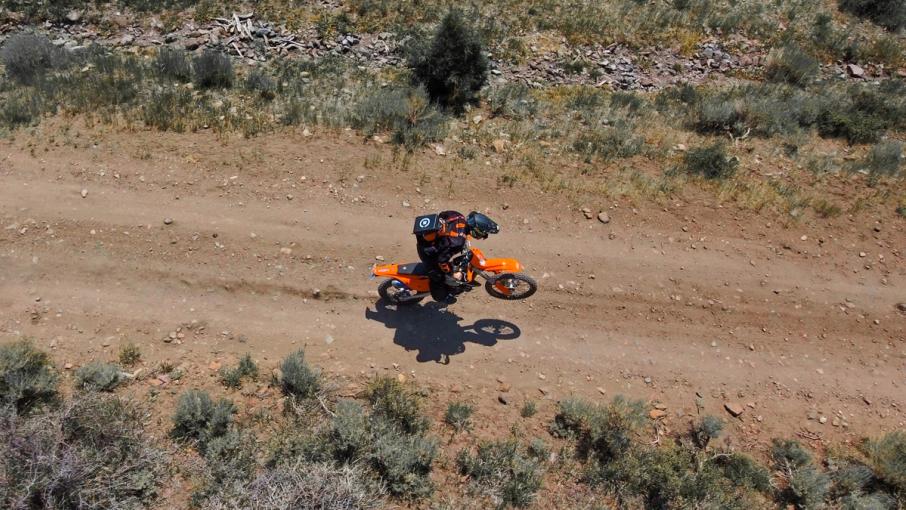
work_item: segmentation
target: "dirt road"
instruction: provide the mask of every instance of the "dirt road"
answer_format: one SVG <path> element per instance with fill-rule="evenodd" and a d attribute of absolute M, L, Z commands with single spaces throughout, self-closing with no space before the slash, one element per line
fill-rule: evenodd
<path fill-rule="evenodd" d="M 831 438 L 860 436 L 903 427 L 906 420 L 906 319 L 894 306 L 906 299 L 906 268 L 900 251 L 906 244 L 903 221 L 865 214 L 818 224 L 781 222 L 683 201 L 662 206 L 601 203 L 587 205 L 608 210 L 611 224 L 588 220 L 563 198 L 516 189 L 496 190 L 494 175 L 481 160 L 462 167 L 434 155 L 417 157 L 406 171 L 398 169 L 388 149 L 364 144 L 352 135 L 305 138 L 288 134 L 225 142 L 210 134 L 179 135 L 138 132 L 125 135 L 77 128 L 55 138 L 39 133 L 0 144 L 0 342 L 26 335 L 53 352 L 59 365 L 113 357 L 126 340 L 139 344 L 147 361 L 172 360 L 207 376 L 209 363 L 250 352 L 268 370 L 290 351 L 304 346 L 310 359 L 328 371 L 355 380 L 374 373 L 401 372 L 445 395 L 454 392 L 480 406 L 479 417 L 516 417 L 522 400 L 544 398 L 548 412 L 557 400 L 573 393 L 598 400 L 621 394 L 666 405 L 668 426 L 681 429 L 689 416 L 706 411 L 732 420 L 732 436 L 751 443 L 778 435 Z M 476 291 L 445 312 L 431 305 L 398 311 L 378 306 L 368 271 L 377 256 L 402 262 L 415 258 L 410 220 L 421 211 L 448 208 L 486 210 L 504 226 L 501 234 L 481 244 L 488 255 L 519 257 L 542 285 L 538 295 L 525 302 L 502 302 Z M 726 402 L 739 404 L 744 412 L 735 420 L 723 409 Z M 507 407 L 496 402 L 502 385 L 513 402 Z M 470 177 L 450 183 L 449 172 Z"/>

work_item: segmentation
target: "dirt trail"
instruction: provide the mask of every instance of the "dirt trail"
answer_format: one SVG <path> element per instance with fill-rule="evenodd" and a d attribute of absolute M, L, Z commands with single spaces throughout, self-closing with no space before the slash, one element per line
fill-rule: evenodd
<path fill-rule="evenodd" d="M 573 394 L 599 399 L 621 394 L 666 404 L 670 426 L 677 428 L 700 410 L 728 417 L 723 403 L 736 402 L 746 407 L 732 432 L 747 444 L 777 435 L 855 437 L 905 426 L 906 320 L 893 306 L 906 299 L 906 268 L 897 248 L 906 245 L 902 223 L 876 223 L 871 214 L 822 226 L 802 224 L 785 229 L 764 219 L 683 203 L 665 210 L 622 206 L 609 211 L 614 220 L 609 226 L 581 217 L 558 198 L 508 190 L 500 196 L 480 162 L 470 169 L 470 185 L 454 192 L 439 174 L 450 166 L 443 158 L 421 157 L 406 173 L 389 169 L 390 152 L 344 136 L 335 141 L 280 135 L 226 144 L 209 135 L 114 134 L 91 132 L 77 146 L 25 138 L 0 144 L 0 342 L 24 335 L 53 350 L 59 363 L 112 357 L 126 339 L 139 343 L 147 360 L 185 362 L 202 373 L 213 359 L 231 359 L 247 351 L 269 368 L 293 349 L 303 346 L 314 363 L 352 380 L 376 372 L 402 372 L 442 392 L 455 392 L 479 405 L 487 416 L 518 414 L 518 405 L 503 407 L 496 400 L 501 383 L 516 404 L 528 398 L 552 401 Z M 504 232 L 480 245 L 489 255 L 519 257 L 542 284 L 541 292 L 526 302 L 499 302 L 480 292 L 471 293 L 446 312 L 430 305 L 404 311 L 378 307 L 368 270 L 378 255 L 403 262 L 415 257 L 409 222 L 419 210 L 489 208 Z M 164 341 L 182 325 L 177 341 Z"/>

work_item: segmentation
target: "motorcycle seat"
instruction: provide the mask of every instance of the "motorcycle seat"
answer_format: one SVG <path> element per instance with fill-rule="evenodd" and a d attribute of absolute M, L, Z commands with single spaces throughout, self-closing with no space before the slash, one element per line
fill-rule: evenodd
<path fill-rule="evenodd" d="M 416 263 L 412 263 L 404 264 L 399 265 L 397 270 L 398 274 L 405 275 L 414 275 L 427 276 L 430 270 L 430 268 L 427 264 L 420 262 Z"/>

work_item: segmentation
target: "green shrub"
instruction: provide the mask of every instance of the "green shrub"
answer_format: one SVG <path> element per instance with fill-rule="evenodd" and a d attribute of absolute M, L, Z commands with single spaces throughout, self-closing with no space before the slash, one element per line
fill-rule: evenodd
<path fill-rule="evenodd" d="M 898 80 L 890 80 L 879 86 L 875 87 L 860 85 L 853 85 L 847 88 L 843 94 L 826 102 L 816 121 L 821 136 L 846 138 L 850 143 L 873 143 L 878 141 L 885 130 L 906 128 L 906 87 Z"/>
<path fill-rule="evenodd" d="M 248 92 L 255 94 L 260 98 L 266 101 L 272 101 L 276 96 L 276 84 L 270 76 L 261 70 L 257 69 L 250 72 L 244 83 L 244 89 Z"/>
<path fill-rule="evenodd" d="M 688 450 L 673 444 L 658 447 L 635 446 L 625 454 L 608 462 L 593 461 L 587 475 L 591 482 L 608 487 L 627 507 L 662 508 L 714 508 L 743 510 L 755 507 L 760 497 L 751 494 L 746 487 L 737 485 L 724 475 L 716 461 L 722 457 L 709 458 L 699 451 Z"/>
<path fill-rule="evenodd" d="M 604 461 L 619 457 L 628 451 L 632 444 L 632 437 L 647 421 L 644 404 L 640 401 L 628 400 L 621 396 L 617 396 L 608 404 L 603 406 L 591 404 L 581 399 L 566 399 L 560 403 L 560 409 L 551 427 L 551 431 L 555 436 L 575 438 L 578 442 L 579 454 L 584 457 L 594 457 Z"/>
<path fill-rule="evenodd" d="M 367 450 L 370 445 L 371 437 L 369 428 L 368 419 L 361 405 L 352 400 L 341 400 L 337 405 L 335 415 L 332 421 L 329 437 L 334 457 L 341 461 L 352 461 L 362 456 Z"/>
<path fill-rule="evenodd" d="M 867 116 L 851 109 L 842 109 L 838 107 L 837 109 L 830 108 L 822 112 L 817 124 L 819 132 L 822 136 L 844 138 L 851 144 L 876 142 L 883 131 L 883 124 L 875 118 Z"/>
<path fill-rule="evenodd" d="M 872 470 L 866 466 L 860 464 L 846 463 L 844 465 L 838 466 L 830 473 L 833 484 L 833 488 L 832 492 L 835 498 L 839 499 L 854 493 L 860 493 L 873 481 L 874 477 Z"/>
<path fill-rule="evenodd" d="M 4 126 L 9 129 L 14 129 L 21 126 L 27 126 L 36 122 L 43 113 L 44 107 L 40 98 L 38 95 L 29 90 L 18 90 L 8 94 L 0 106 L 0 126 Z"/>
<path fill-rule="evenodd" d="M 310 367 L 305 361 L 304 350 L 299 349 L 285 358 L 281 365 L 281 378 L 280 383 L 283 393 L 288 396 L 299 399 L 306 399 L 315 397 L 321 388 L 320 383 L 320 378 L 318 372 Z"/>
<path fill-rule="evenodd" d="M 430 495 L 434 488 L 430 478 L 433 463 L 438 451 L 436 441 L 417 434 L 405 434 L 391 423 L 379 421 L 373 424 L 374 429 L 373 450 L 371 454 L 372 465 L 384 481 L 389 492 L 394 495 L 411 499 L 423 498 Z"/>
<path fill-rule="evenodd" d="M 896 31 L 906 27 L 906 4 L 901 0 L 838 0 L 840 9 L 851 13 L 857 16 L 864 17 L 885 28 L 892 31 Z"/>
<path fill-rule="evenodd" d="M 154 64 L 154 69 L 157 75 L 160 79 L 174 81 L 184 83 L 191 81 L 192 77 L 192 67 L 186 52 L 180 49 L 171 47 L 163 46 L 158 51 Z"/>
<path fill-rule="evenodd" d="M 408 434 L 420 434 L 428 429 L 429 423 L 422 413 L 422 398 L 413 391 L 407 388 L 396 379 L 388 377 L 380 377 L 373 380 L 367 388 L 367 397 L 371 405 L 375 416 L 392 424 Z"/>
<path fill-rule="evenodd" d="M 240 360 L 238 364 L 237 368 L 244 377 L 248 377 L 253 379 L 257 377 L 259 372 L 258 368 L 256 364 L 249 354 L 247 352 Z"/>
<path fill-rule="evenodd" d="M 3 460 L 0 467 L 0 508 L 45 508 L 49 509 L 78 508 L 138 508 L 155 505 L 158 488 L 166 477 L 167 458 L 163 451 L 152 445 L 142 429 L 143 413 L 114 396 L 97 394 L 84 394 L 50 412 L 0 420 L 0 456 Z"/>
<path fill-rule="evenodd" d="M 818 216 L 822 218 L 829 218 L 837 216 L 842 212 L 841 206 L 822 198 L 818 198 L 811 201 L 810 205 L 815 211 Z"/>
<path fill-rule="evenodd" d="M 512 438 L 505 441 L 486 442 L 479 445 L 474 456 L 466 450 L 461 451 L 456 460 L 462 473 L 472 478 L 475 482 L 491 491 L 500 502 L 500 507 L 512 506 L 525 508 L 531 504 L 542 483 L 542 470 L 538 462 L 522 452 L 518 442 Z"/>
<path fill-rule="evenodd" d="M 738 134 L 745 130 L 745 118 L 741 105 L 728 95 L 702 95 L 695 104 L 694 126 L 696 130 L 702 133 L 720 133 L 729 132 Z"/>
<path fill-rule="evenodd" d="M 832 15 L 828 13 L 820 13 L 815 18 L 811 28 L 810 39 L 817 47 L 824 49 L 835 55 L 839 55 L 845 52 L 847 48 L 847 33 L 843 30 L 837 30 L 834 25 Z"/>
<path fill-rule="evenodd" d="M 901 67 L 906 59 L 906 48 L 903 47 L 898 36 L 894 34 L 887 34 L 876 38 L 868 44 L 864 45 L 858 47 L 860 60 L 882 63 L 890 67 Z"/>
<path fill-rule="evenodd" d="M 232 368 L 226 367 L 222 367 L 219 372 L 220 379 L 222 384 L 229 388 L 237 388 L 241 387 L 243 378 L 255 379 L 258 374 L 258 370 L 257 366 L 250 356 L 250 354 L 246 354 L 240 360 L 237 366 Z"/>
<path fill-rule="evenodd" d="M 685 172 L 689 174 L 702 176 L 707 179 L 713 179 L 722 180 L 732 177 L 736 170 L 738 162 L 735 158 L 728 157 L 725 146 L 719 142 L 711 146 L 699 148 L 694 148 L 685 153 L 681 169 Z"/>
<path fill-rule="evenodd" d="M 634 134 L 632 124 L 624 120 L 620 119 L 614 122 L 591 127 L 582 131 L 574 141 L 572 145 L 573 150 L 582 155 L 588 164 L 599 158 L 606 160 L 631 157 L 640 153 L 644 144 L 644 140 Z"/>
<path fill-rule="evenodd" d="M 256 465 L 253 446 L 254 438 L 247 434 L 238 430 L 232 429 L 222 435 L 212 438 L 207 442 L 204 454 L 206 465 L 206 477 L 208 486 L 247 480 L 253 476 Z"/>
<path fill-rule="evenodd" d="M 625 109 L 631 117 L 640 113 L 645 106 L 645 100 L 637 94 L 629 92 L 622 92 L 618 91 L 611 94 L 610 105 L 611 107 L 617 109 Z"/>
<path fill-rule="evenodd" d="M 559 412 L 555 415 L 554 420 L 551 426 L 551 433 L 556 437 L 577 437 L 588 429 L 592 416 L 596 410 L 594 405 L 584 400 L 575 398 L 569 398 L 559 402 Z"/>
<path fill-rule="evenodd" d="M 632 437 L 647 421 L 643 402 L 629 400 L 617 395 L 607 406 L 598 406 L 588 425 L 588 446 L 600 459 L 619 456 L 628 450 L 632 443 Z"/>
<path fill-rule="evenodd" d="M 781 490 L 780 497 L 783 501 L 795 505 L 800 508 L 817 508 L 824 504 L 830 490 L 830 478 L 813 464 L 811 454 L 804 449 L 796 440 L 775 440 L 772 446 L 772 457 L 775 468 L 785 485 Z"/>
<path fill-rule="evenodd" d="M 124 366 L 133 366 L 141 360 L 141 352 L 138 346 L 131 342 L 122 346 L 118 354 L 119 362 Z"/>
<path fill-rule="evenodd" d="M 773 50 L 770 54 L 765 69 L 766 78 L 773 82 L 787 83 L 799 86 L 805 86 L 812 82 L 820 71 L 818 60 L 791 43 L 782 48 Z"/>
<path fill-rule="evenodd" d="M 906 434 L 902 431 L 896 431 L 887 434 L 878 440 L 868 441 L 865 449 L 871 465 L 877 477 L 896 490 L 902 495 L 906 495 Z"/>
<path fill-rule="evenodd" d="M 192 494 L 192 506 L 206 508 L 219 508 L 210 506 L 211 500 L 225 493 L 232 493 L 235 499 L 234 504 L 243 501 L 247 496 L 243 490 L 255 474 L 256 464 L 254 446 L 255 436 L 235 428 L 231 428 L 223 434 L 212 438 L 206 443 L 205 448 L 202 452 L 205 460 L 205 466 L 203 474 L 203 482 Z"/>
<path fill-rule="evenodd" d="M 898 175 L 903 158 L 903 143 L 895 140 L 890 140 L 879 143 L 873 146 L 870 150 L 865 162 L 866 167 L 872 175 Z"/>
<path fill-rule="evenodd" d="M 225 435 L 228 431 L 235 409 L 232 402 L 225 399 L 221 399 L 214 403 L 208 394 L 202 390 L 191 389 L 180 395 L 173 419 L 174 425 L 171 431 L 173 438 L 196 441 L 201 451 L 205 450 L 207 444 L 213 439 Z"/>
<path fill-rule="evenodd" d="M 891 510 L 897 508 L 897 503 L 895 499 L 887 494 L 879 493 L 873 493 L 867 494 L 858 492 L 849 494 L 840 498 L 836 502 L 842 510 Z"/>
<path fill-rule="evenodd" d="M 579 112 L 596 111 L 600 110 L 603 106 L 609 103 L 609 96 L 603 91 L 597 88 L 589 86 L 581 86 L 576 89 L 569 95 L 567 103 L 568 107 Z"/>
<path fill-rule="evenodd" d="M 692 426 L 692 437 L 695 443 L 698 447 L 703 449 L 707 447 L 710 441 L 719 437 L 724 425 L 722 420 L 712 415 L 706 415 Z"/>
<path fill-rule="evenodd" d="M 491 88 L 487 96 L 490 109 L 493 116 L 514 119 L 525 119 L 534 116 L 538 110 L 538 104 L 531 95 L 531 89 L 527 86 L 521 83 L 508 83 Z"/>
<path fill-rule="evenodd" d="M 533 401 L 529 400 L 524 403 L 520 411 L 520 416 L 524 418 L 529 418 L 533 416 L 537 413 L 537 404 Z"/>
<path fill-rule="evenodd" d="M 98 114 L 110 120 L 114 114 L 139 103 L 139 90 L 144 78 L 146 66 L 134 56 L 108 52 L 98 47 L 87 52 L 86 63 L 87 71 L 76 71 L 61 75 L 56 85 L 65 99 L 68 109 L 90 115 Z"/>
<path fill-rule="evenodd" d="M 358 103 L 349 120 L 353 128 L 362 130 L 368 136 L 390 130 L 392 142 L 411 151 L 428 143 L 442 140 L 447 130 L 447 120 L 439 111 L 430 104 L 424 90 L 420 88 L 390 88 L 379 89 L 366 96 Z"/>
<path fill-rule="evenodd" d="M 202 89 L 219 88 L 231 88 L 234 78 L 234 73 L 231 60 L 228 56 L 218 51 L 212 50 L 205 50 L 201 55 L 196 57 L 193 62 L 194 77 L 194 81 L 197 86 Z"/>
<path fill-rule="evenodd" d="M 528 444 L 527 452 L 531 457 L 541 463 L 547 462 L 550 457 L 551 453 L 550 449 L 543 439 L 535 438 Z"/>
<path fill-rule="evenodd" d="M 21 84 L 31 85 L 48 71 L 56 67 L 61 67 L 68 60 L 65 52 L 57 48 L 44 36 L 26 32 L 21 32 L 10 37 L 0 49 L 0 58 L 10 79 Z"/>
<path fill-rule="evenodd" d="M 161 90 L 152 92 L 147 104 L 143 105 L 142 118 L 146 125 L 153 127 L 161 131 L 184 132 L 197 106 L 190 90 L 165 88 Z"/>
<path fill-rule="evenodd" d="M 688 116 L 690 127 L 701 133 L 728 133 L 738 136 L 749 134 L 766 137 L 777 135 L 797 134 L 801 129 L 816 128 L 821 136 L 847 139 L 851 143 L 876 142 L 886 130 L 906 128 L 906 88 L 896 80 L 889 80 L 878 86 L 863 84 L 843 85 L 831 83 L 821 83 L 802 89 L 783 84 L 766 84 L 732 88 L 724 91 L 701 94 L 691 108 Z"/>
<path fill-rule="evenodd" d="M 473 407 L 467 404 L 459 402 L 454 402 L 449 404 L 444 417 L 445 423 L 454 428 L 454 431 L 459 432 L 466 430 L 470 430 L 472 425 L 470 419 L 474 410 Z"/>
<path fill-rule="evenodd" d="M 114 364 L 94 361 L 90 363 L 78 368 L 75 373 L 76 384 L 78 388 L 91 391 L 112 391 L 119 385 L 122 380 L 120 373 L 120 368 Z"/>
<path fill-rule="evenodd" d="M 768 493 L 771 489 L 771 474 L 767 469 L 759 464 L 749 456 L 739 453 L 733 453 L 728 455 L 715 458 L 715 463 L 722 471 L 725 477 L 738 486 L 747 488 L 764 493 Z"/>
<path fill-rule="evenodd" d="M 767 137 L 777 135 L 795 134 L 802 128 L 814 124 L 819 111 L 819 104 L 824 99 L 803 90 L 783 84 L 767 84 L 733 88 L 722 92 L 700 94 L 692 105 L 690 126 L 700 133 L 729 134 L 737 136 L 748 134 Z"/>
<path fill-rule="evenodd" d="M 47 354 L 38 350 L 27 340 L 22 340 L 14 343 L 0 345 L 0 403 L 3 407 L 12 406 L 21 414 L 40 404 L 53 401 L 57 395 L 57 385 L 58 377 Z"/>
<path fill-rule="evenodd" d="M 242 374 L 238 367 L 222 367 L 219 371 L 219 376 L 221 384 L 228 388 L 235 389 L 242 387 Z"/>
<path fill-rule="evenodd" d="M 466 105 L 475 101 L 476 95 L 486 82 L 488 63 L 478 36 L 467 24 L 460 11 L 451 9 L 441 22 L 428 48 L 424 53 L 413 55 L 410 62 L 416 81 L 423 85 L 432 101 L 458 112 L 463 111 Z"/>
<path fill-rule="evenodd" d="M 306 427 L 301 422 L 299 426 L 287 427 L 282 428 L 273 438 L 266 457 L 265 464 L 270 467 L 307 463 L 331 462 L 335 460 L 342 462 L 347 460 L 343 456 L 342 442 L 333 443 L 339 438 L 332 437 L 332 430 Z"/>

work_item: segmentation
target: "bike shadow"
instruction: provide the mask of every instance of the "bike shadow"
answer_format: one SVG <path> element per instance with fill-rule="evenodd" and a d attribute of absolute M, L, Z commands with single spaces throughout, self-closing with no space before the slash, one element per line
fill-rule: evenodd
<path fill-rule="evenodd" d="M 409 351 L 417 350 L 416 361 L 421 362 L 432 361 L 443 364 L 449 364 L 450 357 L 465 352 L 467 342 L 487 347 L 493 346 L 500 340 L 512 340 L 521 336 L 521 329 L 516 325 L 506 321 L 494 319 L 480 319 L 469 325 L 460 325 L 463 318 L 433 302 L 422 305 L 393 307 L 380 299 L 375 305 L 375 310 L 366 307 L 365 314 L 366 319 L 376 321 L 395 331 L 393 342 Z"/>

